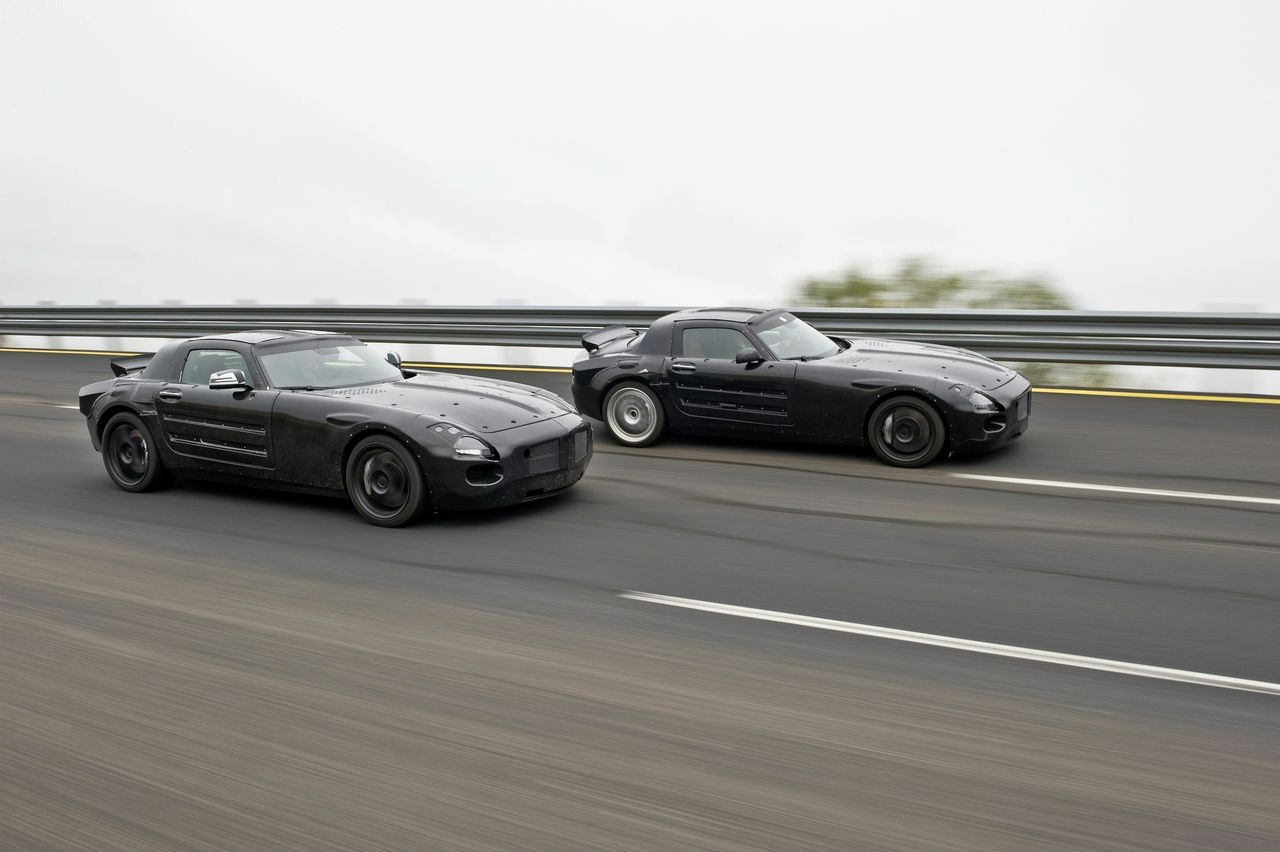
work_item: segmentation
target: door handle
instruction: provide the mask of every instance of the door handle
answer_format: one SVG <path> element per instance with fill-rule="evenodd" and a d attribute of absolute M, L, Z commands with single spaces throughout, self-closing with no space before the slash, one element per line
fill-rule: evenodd
<path fill-rule="evenodd" d="M 696 372 L 697 367 L 693 364 L 685 362 L 676 362 L 671 364 L 670 369 L 673 373 L 688 374 Z"/>
<path fill-rule="evenodd" d="M 182 394 L 180 391 L 172 390 L 162 390 L 157 395 L 159 400 L 167 402 L 179 402 L 182 398 Z"/>

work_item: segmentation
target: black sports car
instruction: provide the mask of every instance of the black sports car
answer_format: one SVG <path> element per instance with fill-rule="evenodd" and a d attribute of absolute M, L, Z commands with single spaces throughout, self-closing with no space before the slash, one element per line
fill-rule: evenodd
<path fill-rule="evenodd" d="M 145 491 L 164 483 L 172 473 L 267 484 L 293 490 L 347 496 L 367 522 L 382 526 L 401 526 L 430 508 L 489 508 L 562 493 L 581 478 L 593 453 L 590 426 L 567 402 L 550 392 L 521 384 L 439 373 L 418 374 L 402 368 L 394 353 L 384 358 L 353 337 L 306 331 L 257 331 L 197 338 L 165 345 L 153 355 L 113 360 L 116 378 L 82 387 L 78 398 L 95 448 L 101 451 L 109 477 L 125 491 Z"/>
<path fill-rule="evenodd" d="M 572 394 L 580 412 L 603 422 L 614 440 L 636 448 L 655 442 L 668 427 L 678 431 L 870 446 L 878 457 L 889 464 L 910 467 L 926 465 L 944 453 L 998 449 L 1023 433 L 1029 426 L 1031 384 L 1020 374 L 980 355 L 952 347 L 882 339 L 831 338 L 783 309 L 712 308 L 681 311 L 659 318 L 643 334 L 623 326 L 611 326 L 583 335 L 583 349 L 574 364 Z"/>

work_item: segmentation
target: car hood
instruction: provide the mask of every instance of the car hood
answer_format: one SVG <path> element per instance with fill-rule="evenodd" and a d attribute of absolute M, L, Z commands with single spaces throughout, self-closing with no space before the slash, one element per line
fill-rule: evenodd
<path fill-rule="evenodd" d="M 813 363 L 829 365 L 833 367 L 906 374 L 966 384 L 979 389 L 994 389 L 1006 384 L 1017 375 L 1015 371 L 986 357 L 964 349 L 941 345 L 898 340 L 869 338 L 846 339 L 849 348 L 837 354 Z"/>
<path fill-rule="evenodd" d="M 400 382 L 316 391 L 311 392 L 364 403 L 394 406 L 401 410 L 437 418 L 483 433 L 493 433 L 570 414 L 575 410 L 564 400 L 548 391 L 521 384 L 462 375 L 428 372 Z"/>

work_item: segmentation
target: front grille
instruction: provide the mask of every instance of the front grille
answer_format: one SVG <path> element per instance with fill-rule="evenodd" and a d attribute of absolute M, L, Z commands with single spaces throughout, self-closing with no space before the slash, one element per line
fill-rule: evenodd
<path fill-rule="evenodd" d="M 552 472 L 560 468 L 561 443 L 558 439 L 538 444 L 528 449 L 525 454 L 528 462 L 529 475 L 535 475 Z"/>
<path fill-rule="evenodd" d="M 590 450 L 591 434 L 586 426 L 569 435 L 537 444 L 525 450 L 524 455 L 526 460 L 528 475 L 533 476 L 566 469 L 585 460 Z"/>

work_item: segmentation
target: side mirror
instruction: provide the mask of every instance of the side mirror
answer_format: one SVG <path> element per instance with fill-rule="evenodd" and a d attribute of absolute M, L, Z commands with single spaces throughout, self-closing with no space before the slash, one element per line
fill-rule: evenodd
<path fill-rule="evenodd" d="M 401 358 L 397 352 L 388 352 L 386 356 L 386 361 L 401 371 L 403 378 L 412 378 L 417 375 L 416 371 L 403 368 Z"/>
<path fill-rule="evenodd" d="M 215 372 L 210 375 L 209 385 L 210 389 L 233 389 L 246 390 L 252 387 L 242 370 L 236 369 L 230 369 Z"/>
<path fill-rule="evenodd" d="M 735 357 L 735 363 L 744 364 L 750 364 L 762 362 L 764 359 L 754 347 L 748 347 L 739 351 Z"/>

